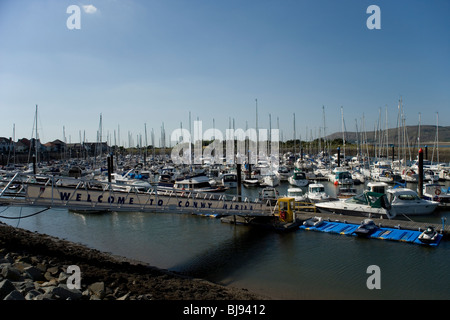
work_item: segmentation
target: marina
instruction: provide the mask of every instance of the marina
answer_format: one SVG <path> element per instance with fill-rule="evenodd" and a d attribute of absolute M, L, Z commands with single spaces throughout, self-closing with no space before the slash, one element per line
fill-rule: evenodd
<path fill-rule="evenodd" d="M 0 222 L 81 243 L 96 249 L 150 264 L 160 268 L 226 285 L 241 287 L 278 299 L 304 299 L 381 298 L 376 293 L 365 290 L 365 268 L 374 264 L 382 266 L 389 285 L 413 287 L 413 294 L 391 288 L 383 291 L 382 298 L 439 298 L 448 296 L 448 292 L 432 276 L 422 274 L 414 284 L 410 283 L 411 265 L 401 266 L 407 272 L 399 275 L 397 259 L 402 256 L 413 259 L 413 264 L 424 265 L 426 270 L 444 270 L 450 248 L 447 240 L 450 230 L 446 222 L 450 212 L 445 204 L 450 181 L 444 173 L 450 165 L 441 161 L 424 173 L 422 148 L 418 154 L 418 161 L 392 161 L 388 159 L 361 157 L 343 157 L 338 153 L 332 156 L 324 152 L 313 154 L 286 152 L 256 164 L 228 162 L 229 158 L 204 158 L 198 163 L 177 163 L 165 153 L 148 157 L 147 153 L 122 154 L 115 149 L 89 157 L 59 161 L 37 162 L 35 156 L 29 165 L 7 166 L 0 173 Z M 413 180 L 401 178 L 400 170 L 418 173 Z M 433 291 L 422 290 L 433 282 Z M 424 253 L 437 258 L 424 260 Z M 429 192 L 434 192 L 434 198 L 426 198 Z"/>
<path fill-rule="evenodd" d="M 147 200 L 143 201 L 140 195 L 132 200 L 133 209 L 125 208 L 138 192 L 132 191 L 97 190 L 87 191 L 81 186 L 67 186 L 71 179 L 65 178 L 65 186 L 54 186 L 55 206 L 41 213 L 48 201 L 35 206 L 12 205 L 11 193 L 7 198 L 10 202 L 3 203 L 0 221 L 16 226 L 57 236 L 101 250 L 143 261 L 159 267 L 229 285 L 247 288 L 258 293 L 268 293 L 278 299 L 331 298 L 378 298 L 377 293 L 365 289 L 366 276 L 365 269 L 368 265 L 377 264 L 383 269 L 383 283 L 390 283 L 389 287 L 383 287 L 383 298 L 447 298 L 446 289 L 439 289 L 446 276 L 440 276 L 441 281 L 435 282 L 433 276 L 421 272 L 419 276 L 414 274 L 414 263 L 422 269 L 444 270 L 447 259 L 445 256 L 450 247 L 444 237 L 434 245 L 419 245 L 412 241 L 379 241 L 380 236 L 366 239 L 327 232 L 314 232 L 303 229 L 303 222 L 320 214 L 324 221 L 338 226 L 355 228 L 365 217 L 314 212 L 314 206 L 305 210 L 305 203 L 298 203 L 295 207 L 296 229 L 283 232 L 268 230 L 266 220 L 263 228 L 254 224 L 247 224 L 254 219 L 272 219 L 278 211 L 277 205 L 266 206 L 269 216 L 245 217 L 246 211 L 232 206 L 223 210 L 224 199 L 237 200 L 237 188 L 230 188 L 221 193 L 204 193 L 221 201 L 220 211 L 200 210 L 194 207 L 192 194 L 177 192 L 164 196 L 167 190 L 161 192 L 157 195 L 163 201 L 159 207 L 154 193 L 147 191 Z M 447 217 L 446 209 L 438 209 L 431 215 L 392 219 L 372 219 L 384 229 L 392 229 L 391 238 L 400 230 L 415 236 L 429 226 L 434 226 L 439 233 L 448 234 L 448 227 L 441 222 Z M 67 204 L 87 201 L 89 193 L 95 209 L 100 209 L 99 204 L 123 206 L 121 210 L 75 210 Z M 242 199 L 259 199 L 263 187 L 242 187 Z M 325 192 L 333 199 L 337 199 L 339 187 L 328 181 L 320 180 Z M 288 196 L 289 183 L 285 180 L 276 189 L 281 197 Z M 37 199 L 42 187 L 34 183 L 30 200 Z M 355 185 L 359 195 L 368 188 L 366 184 Z M 394 289 L 406 285 L 410 294 Z M 418 290 L 431 283 L 433 291 Z M 44 184 L 49 182 L 40 176 L 35 179 Z M 10 191 L 20 192 L 12 182 Z M 114 202 L 108 199 L 110 192 L 115 196 Z M 163 202 L 167 198 L 173 198 L 171 204 Z M 404 261 L 393 265 L 402 255 Z M 41 196 L 53 188 L 47 186 Z M 127 194 L 120 202 L 118 194 Z M 24 201 L 25 198 L 16 197 L 16 201 Z M 426 261 L 422 259 L 425 252 L 428 257 Z M 152 187 L 156 190 L 157 178 Z M 303 187 L 303 193 L 307 194 L 308 189 Z M 417 278 L 411 283 L 409 277 Z M 434 251 L 423 252 L 427 248 Z M 354 263 L 348 264 L 350 258 Z"/>

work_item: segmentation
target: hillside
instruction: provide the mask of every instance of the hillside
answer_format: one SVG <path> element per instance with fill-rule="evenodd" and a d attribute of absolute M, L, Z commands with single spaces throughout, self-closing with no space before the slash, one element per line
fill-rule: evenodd
<path fill-rule="evenodd" d="M 427 144 L 432 145 L 436 139 L 436 134 L 438 131 L 439 143 L 450 143 L 450 126 L 439 126 L 437 131 L 436 126 L 428 125 L 422 125 L 420 128 L 420 141 L 421 145 Z M 418 125 L 414 126 L 405 126 L 406 130 L 393 128 L 387 130 L 388 144 L 398 144 L 399 140 L 399 133 L 401 142 L 403 138 L 403 131 L 406 131 L 407 140 L 411 146 L 416 145 L 419 135 Z M 377 132 L 371 131 L 363 132 L 359 132 L 359 139 L 360 143 L 365 137 L 367 143 L 373 143 L 376 139 L 379 143 L 380 133 L 384 143 L 386 143 L 386 130 L 382 130 Z M 345 132 L 345 138 L 347 142 L 354 143 L 357 141 L 357 132 Z M 342 139 L 343 135 L 342 132 L 337 132 L 327 136 L 327 140 Z"/>

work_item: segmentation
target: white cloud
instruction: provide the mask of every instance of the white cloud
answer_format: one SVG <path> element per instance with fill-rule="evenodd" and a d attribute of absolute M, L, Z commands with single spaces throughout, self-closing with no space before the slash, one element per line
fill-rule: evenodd
<path fill-rule="evenodd" d="M 97 10 L 97 9 L 94 5 L 90 4 L 88 5 L 84 5 L 82 6 L 84 11 L 88 14 L 94 14 Z"/>

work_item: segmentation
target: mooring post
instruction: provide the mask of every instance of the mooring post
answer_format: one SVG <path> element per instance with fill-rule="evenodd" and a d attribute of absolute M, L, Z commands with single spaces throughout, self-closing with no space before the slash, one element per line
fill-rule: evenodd
<path fill-rule="evenodd" d="M 32 159 L 33 167 L 33 173 L 35 176 L 37 172 L 36 167 L 36 157 L 33 153 Z"/>
<path fill-rule="evenodd" d="M 395 149 L 393 144 L 392 146 L 392 163 L 394 163 L 395 155 Z"/>
<path fill-rule="evenodd" d="M 238 198 L 240 202 L 241 200 L 241 194 L 242 196 L 241 189 L 241 179 L 242 181 L 241 172 L 242 174 L 241 167 L 242 166 L 241 164 L 237 164 L 237 188 Z"/>
<path fill-rule="evenodd" d="M 338 157 L 337 167 L 340 167 L 340 147 L 338 147 L 337 150 L 337 159 Z"/>
<path fill-rule="evenodd" d="M 419 165 L 418 163 L 419 169 L 418 167 L 419 174 L 418 193 L 419 197 L 422 197 L 423 195 L 423 150 L 421 147 L 419 150 Z"/>
<path fill-rule="evenodd" d="M 108 177 L 108 182 L 111 183 L 111 170 L 112 172 L 111 163 L 111 157 L 109 156 L 107 157 L 107 161 Z"/>

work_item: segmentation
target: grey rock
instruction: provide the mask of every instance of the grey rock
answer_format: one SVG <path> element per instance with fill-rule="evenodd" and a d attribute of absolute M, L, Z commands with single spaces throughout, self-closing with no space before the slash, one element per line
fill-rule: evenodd
<path fill-rule="evenodd" d="M 58 281 L 58 282 L 62 283 L 66 283 L 68 278 L 70 277 L 70 275 L 64 272 L 62 272 L 59 274 Z"/>
<path fill-rule="evenodd" d="M 14 262 L 13 265 L 13 267 L 17 269 L 22 272 L 24 272 L 25 268 L 32 266 L 33 265 L 23 262 Z"/>
<path fill-rule="evenodd" d="M 17 269 L 11 266 L 6 266 L 2 268 L 2 276 L 6 279 L 8 279 L 12 281 L 18 281 L 21 277 L 21 272 Z"/>
<path fill-rule="evenodd" d="M 57 273 L 58 275 L 59 270 L 60 269 L 56 266 L 52 267 L 47 268 L 47 270 L 46 271 L 52 275 L 55 276 Z"/>
<path fill-rule="evenodd" d="M 81 298 L 82 297 L 82 293 L 80 290 L 76 289 L 70 289 L 64 284 L 60 284 L 60 285 L 52 290 L 52 294 L 57 297 L 61 299 L 67 300 L 68 299 L 73 300 L 77 300 Z"/>
<path fill-rule="evenodd" d="M 43 293 L 45 294 L 41 294 L 35 297 L 34 300 L 55 300 L 52 294 L 50 293 Z"/>
<path fill-rule="evenodd" d="M 33 266 L 32 266 L 24 269 L 25 273 L 34 281 L 44 281 L 45 279 L 41 271 L 37 268 Z"/>
<path fill-rule="evenodd" d="M 10 280 L 6 279 L 1 282 L 0 283 L 0 300 L 2 300 L 10 293 L 16 289 L 12 282 Z"/>
<path fill-rule="evenodd" d="M 23 294 L 25 294 L 31 290 L 33 290 L 35 289 L 35 285 L 33 281 L 30 279 L 25 279 L 25 280 L 21 282 L 15 283 L 16 289 L 20 291 Z"/>
<path fill-rule="evenodd" d="M 94 295 L 102 299 L 104 298 L 106 293 L 105 289 L 105 285 L 104 282 L 98 282 L 91 284 L 89 287 L 90 292 Z"/>
<path fill-rule="evenodd" d="M 37 290 L 33 289 L 34 290 L 30 290 L 27 294 L 26 293 L 25 300 L 33 300 L 38 296 L 42 294 L 42 293 Z"/>
<path fill-rule="evenodd" d="M 25 300 L 24 296 L 18 291 L 17 290 L 13 290 L 3 299 L 6 300 Z"/>

